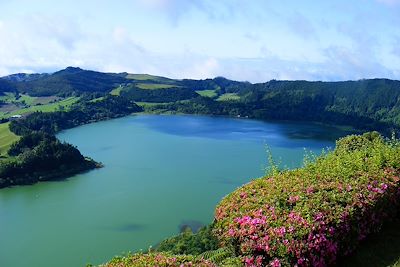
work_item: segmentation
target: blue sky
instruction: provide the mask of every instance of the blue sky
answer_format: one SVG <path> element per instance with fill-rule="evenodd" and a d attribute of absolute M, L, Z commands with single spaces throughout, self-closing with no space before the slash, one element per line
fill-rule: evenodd
<path fill-rule="evenodd" d="M 68 0 L 0 0 L 0 76 L 18 72 L 49 72 L 70 66 L 78 66 L 82 68 L 113 72 L 147 73 L 177 78 L 204 78 L 222 76 L 233 79 L 260 82 L 272 79 L 343 80 L 382 77 L 400 80 L 400 0 L 337 0 L 325 1 L 283 0 L 115 0 Z"/>

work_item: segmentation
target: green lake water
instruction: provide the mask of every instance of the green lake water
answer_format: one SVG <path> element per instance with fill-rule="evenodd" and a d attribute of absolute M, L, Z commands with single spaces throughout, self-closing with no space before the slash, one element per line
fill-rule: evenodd
<path fill-rule="evenodd" d="M 323 148 L 333 147 L 335 139 L 348 133 L 332 127 L 300 123 L 271 123 L 240 119 L 193 116 L 167 116 L 139 115 L 86 125 L 59 133 L 59 138 L 77 146 L 83 154 L 103 163 L 106 167 L 72 177 L 64 181 L 39 183 L 35 185 L 0 189 L 0 267 L 63 267 L 84 266 L 88 263 L 99 264 L 125 252 L 145 249 L 165 238 L 178 233 L 183 224 L 195 227 L 212 222 L 215 205 L 227 194 L 252 179 L 262 176 L 267 165 L 266 144 L 270 147 L 275 159 L 283 166 L 290 168 L 301 166 L 305 148 L 319 154 Z"/>

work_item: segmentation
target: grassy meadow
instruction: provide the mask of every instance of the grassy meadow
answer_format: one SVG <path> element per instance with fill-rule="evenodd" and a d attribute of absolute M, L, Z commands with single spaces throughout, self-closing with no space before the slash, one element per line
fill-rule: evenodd
<path fill-rule="evenodd" d="M 218 95 L 215 90 L 200 90 L 195 92 L 204 97 L 208 97 L 213 98 L 217 96 L 218 96 Z"/>
<path fill-rule="evenodd" d="M 18 114 L 22 115 L 39 111 L 44 112 L 51 112 L 56 111 L 62 109 L 66 109 L 79 100 L 79 97 L 70 97 L 59 101 L 42 105 L 36 105 L 22 108 L 9 112 L 0 112 L 0 118 L 8 118 L 14 115 Z"/>
<path fill-rule="evenodd" d="M 169 84 L 165 84 L 149 83 L 140 83 L 135 86 L 141 89 L 148 90 L 165 89 L 174 88 L 179 86 L 177 86 Z"/>
<path fill-rule="evenodd" d="M 7 157 L 7 152 L 10 147 L 12 143 L 16 142 L 19 138 L 18 136 L 13 133 L 9 130 L 9 123 L 2 123 L 4 124 L 0 124 L 0 157 Z"/>

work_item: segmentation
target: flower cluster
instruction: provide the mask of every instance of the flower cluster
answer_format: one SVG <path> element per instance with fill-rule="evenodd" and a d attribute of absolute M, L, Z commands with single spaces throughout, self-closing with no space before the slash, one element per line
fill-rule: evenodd
<path fill-rule="evenodd" d="M 216 267 L 216 265 L 208 260 L 198 259 L 193 256 L 187 255 L 173 255 L 166 253 L 151 253 L 145 254 L 141 253 L 137 253 L 123 257 L 117 257 L 112 260 L 108 263 L 101 267 L 152 267 L 156 266 L 173 267 Z"/>
<path fill-rule="evenodd" d="M 268 177 L 255 180 L 227 196 L 216 209 L 216 232 L 223 242 L 233 245 L 242 254 L 244 266 L 328 266 L 334 264 L 338 256 L 345 255 L 353 251 L 361 240 L 373 232 L 378 230 L 384 221 L 394 216 L 400 203 L 400 143 L 391 141 L 386 141 L 381 137 L 364 135 L 345 138 L 338 142 L 336 150 L 320 157 L 316 161 L 296 170 L 283 172 L 273 177 Z M 357 145 L 351 143 L 356 141 Z"/>

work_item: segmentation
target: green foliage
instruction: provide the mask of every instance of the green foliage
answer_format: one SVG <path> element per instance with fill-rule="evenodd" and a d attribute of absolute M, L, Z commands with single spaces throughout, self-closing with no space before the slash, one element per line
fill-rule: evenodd
<path fill-rule="evenodd" d="M 9 149 L 8 154 L 11 156 L 17 156 L 23 153 L 35 148 L 36 146 L 40 145 L 41 142 L 47 141 L 54 142 L 56 141 L 56 137 L 47 134 L 42 132 L 33 132 L 30 134 L 24 135 L 23 137 L 19 139 L 19 141 L 12 144 Z"/>
<path fill-rule="evenodd" d="M 127 82 L 126 78 L 117 74 L 104 73 L 84 70 L 77 68 L 68 67 L 67 69 L 59 71 L 53 74 L 40 77 L 36 79 L 19 82 L 14 83 L 17 88 L 20 92 L 25 92 L 32 96 L 49 96 L 54 95 L 65 96 L 69 96 L 86 92 L 109 92 L 117 85 Z"/>
<path fill-rule="evenodd" d="M 165 251 L 171 252 L 173 254 L 187 254 L 198 255 L 204 252 L 217 249 L 219 244 L 217 239 L 212 232 L 212 226 L 208 226 L 200 229 L 197 233 L 193 233 L 190 228 L 186 228 L 183 232 L 176 236 L 164 240 L 156 247 L 156 251 L 160 252 Z"/>
<path fill-rule="evenodd" d="M 213 98 L 218 96 L 218 92 L 217 94 L 216 90 L 197 90 L 196 93 L 203 97 L 208 97 Z"/>
<path fill-rule="evenodd" d="M 4 92 L 15 92 L 17 90 L 15 84 L 14 84 L 6 79 L 0 78 L 0 96 L 3 95 Z"/>
<path fill-rule="evenodd" d="M 361 266 L 370 267 L 374 266 L 381 267 L 400 267 L 400 233 L 399 229 L 400 221 L 400 213 L 397 217 L 392 221 L 386 222 L 379 233 L 375 233 L 370 236 L 351 254 L 339 259 L 338 263 L 338 267 L 356 267 Z"/>
<path fill-rule="evenodd" d="M 93 161 L 85 159 L 77 149 L 70 144 L 62 143 L 53 136 L 41 133 L 31 133 L 23 136 L 19 141 L 12 145 L 10 152 L 14 157 L 2 161 L 0 167 L 0 188 L 19 184 L 31 184 L 40 181 L 49 180 L 63 176 L 70 175 L 86 170 L 94 168 L 97 166 Z"/>
<path fill-rule="evenodd" d="M 163 89 L 167 89 L 177 87 L 174 85 L 169 84 L 151 83 L 139 83 L 135 85 L 140 89 L 151 90 Z"/>
<path fill-rule="evenodd" d="M 337 141 L 336 144 L 336 148 L 335 153 L 343 153 L 350 152 L 363 149 L 369 147 L 373 146 L 375 142 L 381 144 L 385 141 L 384 140 L 380 135 L 378 132 L 369 132 L 362 135 L 351 135 Z"/>
<path fill-rule="evenodd" d="M 21 115 L 29 113 L 38 112 L 54 112 L 60 110 L 66 110 L 72 106 L 74 104 L 79 101 L 80 97 L 69 97 L 55 102 L 42 105 L 37 105 L 28 107 L 24 107 L 11 112 L 5 113 L 2 117 L 8 118 L 14 115 Z"/>
<path fill-rule="evenodd" d="M 99 267 L 153 267 L 157 266 L 170 267 L 189 267 L 193 266 L 202 267 L 217 267 L 216 265 L 209 261 L 197 258 L 191 255 L 174 255 L 170 253 L 149 253 L 145 254 L 141 253 L 137 253 L 121 257 L 116 257 L 109 262 Z"/>
<path fill-rule="evenodd" d="M 120 95 L 134 101 L 145 102 L 173 102 L 187 99 L 191 99 L 198 96 L 195 92 L 186 88 L 176 87 L 169 88 L 161 90 L 155 90 L 141 89 L 133 85 L 131 85 L 121 90 Z"/>
<path fill-rule="evenodd" d="M 71 106 L 68 111 L 61 111 L 46 113 L 37 112 L 32 114 L 24 119 L 11 122 L 10 129 L 15 133 L 19 135 L 24 135 L 33 131 L 40 131 L 50 134 L 54 134 L 62 130 L 78 126 L 86 123 L 103 120 L 129 115 L 134 112 L 141 111 L 142 109 L 132 101 L 122 97 L 109 95 L 96 102 L 86 101 L 81 101 Z"/>
<path fill-rule="evenodd" d="M 240 96 L 236 93 L 227 93 L 220 95 L 217 99 L 217 101 L 236 101 L 240 100 Z"/>
<path fill-rule="evenodd" d="M 144 81 L 156 82 L 165 83 L 174 83 L 177 81 L 168 78 L 157 76 L 146 74 L 127 74 L 126 78 L 131 80 L 135 80 L 143 82 Z"/>
<path fill-rule="evenodd" d="M 338 141 L 338 148 L 317 158 L 314 162 L 308 161 L 303 168 L 279 173 L 274 175 L 255 180 L 227 196 L 216 208 L 216 233 L 225 244 L 231 244 L 243 259 L 247 266 L 265 266 L 271 264 L 286 266 L 312 266 L 333 264 L 339 256 L 347 254 L 355 249 L 361 240 L 380 229 L 385 221 L 396 216 L 400 203 L 400 142 L 394 139 L 388 140 L 375 133 L 367 133 L 360 136 L 349 136 Z"/>
<path fill-rule="evenodd" d="M 221 265 L 226 262 L 231 261 L 235 257 L 235 253 L 232 247 L 222 247 L 215 250 L 211 250 L 204 252 L 198 256 L 198 258 L 205 259 L 210 261 L 216 264 Z"/>
<path fill-rule="evenodd" d="M 400 82 L 382 79 L 364 80 L 352 82 L 317 82 L 295 81 L 272 81 L 260 84 L 254 84 L 235 82 L 220 78 L 196 81 L 192 80 L 184 80 L 179 83 L 183 86 L 197 91 L 212 90 L 223 96 L 235 96 L 235 101 L 216 101 L 193 98 L 187 103 L 176 103 L 166 106 L 160 106 L 160 109 L 181 113 L 225 115 L 246 117 L 267 120 L 282 120 L 311 121 L 334 124 L 348 125 L 365 130 L 378 130 L 389 135 L 393 129 L 399 132 L 400 124 L 400 104 L 397 100 L 400 96 Z M 228 97 L 224 100 L 234 100 Z"/>
<path fill-rule="evenodd" d="M 269 82 L 256 84 L 233 81 L 220 77 L 214 79 L 196 80 L 176 80 L 143 74 L 129 74 L 125 73 L 115 74 L 90 71 L 70 67 L 53 74 L 39 74 L 33 75 L 19 74 L 0 79 L 0 92 L 14 92 L 27 93 L 31 96 L 47 96 L 52 95 L 69 96 L 82 95 L 88 93 L 111 93 L 116 95 L 120 94 L 134 101 L 159 103 L 178 102 L 166 106 L 152 107 L 151 111 L 157 112 L 206 114 L 238 116 L 270 120 L 294 120 L 311 121 L 334 124 L 348 125 L 365 130 L 378 130 L 387 135 L 393 130 L 399 131 L 400 125 L 400 104 L 398 100 L 400 96 L 400 82 L 386 79 L 373 79 L 356 81 L 332 82 L 282 81 L 273 80 Z M 198 98 L 199 94 L 209 98 L 217 98 L 216 101 L 205 101 Z M 191 100 L 185 104 L 178 101 L 182 100 Z M 169 90 L 147 90 L 162 88 Z"/>

